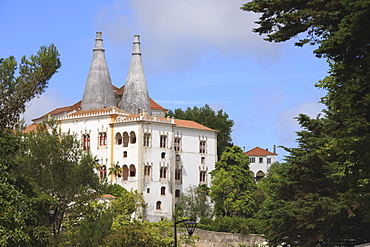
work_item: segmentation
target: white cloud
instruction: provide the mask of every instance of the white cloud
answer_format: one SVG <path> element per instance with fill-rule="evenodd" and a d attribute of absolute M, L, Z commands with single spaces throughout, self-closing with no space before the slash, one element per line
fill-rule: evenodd
<path fill-rule="evenodd" d="M 27 126 L 33 122 L 30 120 L 40 117 L 53 110 L 60 107 L 67 106 L 66 100 L 63 99 L 61 94 L 54 90 L 48 89 L 47 89 L 45 93 L 42 94 L 39 98 L 35 98 L 30 102 L 27 104 L 27 108 L 23 116 L 26 121 Z"/>
<path fill-rule="evenodd" d="M 300 127 L 295 117 L 302 113 L 314 118 L 324 109 L 324 105 L 320 104 L 316 102 L 306 102 L 290 108 L 288 108 L 279 115 L 277 120 L 278 128 L 278 134 L 279 144 L 289 146 L 293 145 L 297 137 L 296 132 L 300 130 Z"/>
<path fill-rule="evenodd" d="M 281 46 L 263 41 L 262 37 L 252 32 L 252 28 L 255 27 L 254 21 L 258 19 L 257 15 L 249 12 L 241 11 L 240 8 L 245 0 L 231 0 L 227 1 L 221 0 L 186 0 L 182 1 L 164 0 L 151 1 L 139 0 L 133 0 L 123 3 L 117 1 L 101 10 L 97 17 L 96 25 L 106 33 L 105 37 L 117 45 L 132 39 L 133 34 L 141 34 L 143 46 L 143 55 L 147 64 L 152 65 L 147 69 L 152 72 L 165 70 L 174 71 L 182 71 L 193 67 L 208 54 L 215 52 L 229 59 L 233 60 L 247 56 L 250 56 L 257 60 L 267 61 L 279 55 Z"/>

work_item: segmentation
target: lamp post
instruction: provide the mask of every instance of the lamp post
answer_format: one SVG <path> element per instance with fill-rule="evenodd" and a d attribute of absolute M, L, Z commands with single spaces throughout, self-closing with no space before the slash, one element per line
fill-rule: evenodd
<path fill-rule="evenodd" d="M 51 225 L 54 221 L 57 213 L 58 208 L 57 210 L 57 205 L 56 203 L 52 203 L 50 206 L 49 211 L 49 220 Z M 52 225 L 53 234 L 56 235 L 55 226 L 55 224 Z"/>
<path fill-rule="evenodd" d="M 177 221 L 176 222 L 176 217 L 175 215 L 174 230 L 174 246 L 177 247 L 177 224 L 184 222 L 185 222 L 185 226 L 190 237 L 192 236 L 196 228 L 197 224 L 196 222 L 192 222 L 188 219 Z"/>

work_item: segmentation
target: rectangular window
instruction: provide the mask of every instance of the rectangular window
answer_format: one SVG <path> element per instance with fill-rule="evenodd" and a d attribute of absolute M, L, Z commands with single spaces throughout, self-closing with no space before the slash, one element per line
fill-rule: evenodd
<path fill-rule="evenodd" d="M 259 163 L 263 163 L 263 158 L 259 158 Z"/>
<path fill-rule="evenodd" d="M 161 135 L 160 138 L 160 148 L 166 148 L 167 144 L 166 145 L 167 141 L 167 136 L 165 135 Z"/>
<path fill-rule="evenodd" d="M 160 178 L 166 178 L 167 170 L 167 168 L 163 167 L 161 168 L 160 169 Z"/>
<path fill-rule="evenodd" d="M 174 143 L 174 150 L 178 152 L 179 151 L 180 151 L 181 142 L 181 138 L 175 138 Z"/>
<path fill-rule="evenodd" d="M 199 148 L 199 153 L 206 153 L 206 141 L 200 141 Z"/>
<path fill-rule="evenodd" d="M 176 169 L 175 172 L 175 180 L 181 180 L 181 170 L 180 169 Z"/>
<path fill-rule="evenodd" d="M 84 151 L 89 149 L 90 147 L 90 135 L 88 134 L 84 134 L 83 137 L 83 149 Z"/>
<path fill-rule="evenodd" d="M 145 133 L 144 135 L 143 146 L 145 146 L 149 147 L 150 145 L 150 139 L 151 135 L 149 133 Z"/>
<path fill-rule="evenodd" d="M 206 182 L 206 171 L 200 171 L 200 182 L 202 183 Z"/>
<path fill-rule="evenodd" d="M 255 163 L 255 158 L 249 158 L 250 163 Z"/>
<path fill-rule="evenodd" d="M 271 162 L 271 158 L 267 158 L 267 163 L 270 164 Z"/>
<path fill-rule="evenodd" d="M 99 134 L 99 146 L 106 146 L 107 144 L 107 136 L 106 132 L 102 132 L 100 133 Z"/>

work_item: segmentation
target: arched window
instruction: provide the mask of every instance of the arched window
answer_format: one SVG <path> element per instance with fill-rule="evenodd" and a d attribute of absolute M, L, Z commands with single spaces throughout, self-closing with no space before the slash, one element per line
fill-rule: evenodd
<path fill-rule="evenodd" d="M 164 152 L 161 153 L 161 158 L 164 159 L 166 155 L 166 153 Z"/>
<path fill-rule="evenodd" d="M 161 210 L 161 203 L 162 205 L 161 201 L 157 201 L 156 204 L 156 208 L 157 210 Z"/>
<path fill-rule="evenodd" d="M 122 137 L 120 133 L 116 133 L 115 138 L 115 144 L 117 145 L 121 145 L 122 143 Z"/>
<path fill-rule="evenodd" d="M 181 169 L 175 169 L 175 180 L 181 180 Z"/>
<path fill-rule="evenodd" d="M 82 147 L 84 151 L 89 149 L 90 147 L 90 135 L 88 134 L 83 134 L 82 139 Z"/>
<path fill-rule="evenodd" d="M 135 144 L 136 142 L 136 135 L 134 131 L 131 131 L 130 134 L 130 142 L 131 144 Z"/>
<path fill-rule="evenodd" d="M 264 177 L 265 176 L 264 172 L 260 170 L 261 171 L 258 171 L 256 175 L 256 179 L 257 181 Z"/>
<path fill-rule="evenodd" d="M 123 165 L 122 169 L 123 179 L 124 180 L 128 180 L 128 174 L 129 174 L 128 170 L 128 166 L 127 165 Z"/>
<path fill-rule="evenodd" d="M 175 197 L 178 198 L 180 197 L 180 191 L 181 190 L 177 189 L 175 191 Z"/>
<path fill-rule="evenodd" d="M 251 177 L 254 178 L 254 172 L 252 171 L 250 171 Z"/>
<path fill-rule="evenodd" d="M 123 154 L 123 158 L 126 158 L 128 154 L 127 151 L 124 151 Z"/>
<path fill-rule="evenodd" d="M 107 136 L 106 132 L 100 132 L 99 135 L 99 146 L 106 146 L 107 144 Z"/>
<path fill-rule="evenodd" d="M 162 186 L 161 189 L 161 195 L 165 195 L 166 193 L 166 187 Z"/>
<path fill-rule="evenodd" d="M 129 136 L 127 132 L 124 132 L 123 135 L 123 145 L 124 147 L 128 147 L 129 140 Z"/>
<path fill-rule="evenodd" d="M 205 164 L 205 157 L 201 157 L 201 164 Z"/>
<path fill-rule="evenodd" d="M 136 169 L 134 165 L 132 163 L 130 166 L 130 177 L 135 177 L 136 175 Z"/>

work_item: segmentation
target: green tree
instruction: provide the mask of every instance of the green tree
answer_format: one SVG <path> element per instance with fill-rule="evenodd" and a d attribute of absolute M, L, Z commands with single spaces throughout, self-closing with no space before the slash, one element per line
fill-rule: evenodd
<path fill-rule="evenodd" d="M 23 57 L 19 66 L 19 71 L 15 58 L 11 57 L 4 59 L 0 59 L 0 174 L 0 246 L 46 246 L 50 235 L 48 227 L 47 212 L 49 205 L 50 199 L 37 189 L 38 188 L 18 174 L 19 169 L 18 162 L 15 157 L 21 146 L 21 136 L 17 131 L 8 129 L 15 127 L 19 119 L 19 114 L 24 111 L 26 103 L 36 96 L 40 94 L 46 86 L 52 75 L 58 70 L 61 65 L 58 52 L 55 47 L 52 45 L 48 47 L 42 47 L 37 54 L 32 56 L 28 59 Z"/>
<path fill-rule="evenodd" d="M 319 44 L 314 53 L 319 57 L 323 56 L 327 58 L 331 69 L 328 76 L 320 82 L 316 86 L 327 90 L 327 95 L 321 99 L 327 107 L 321 119 L 311 119 L 304 115 L 299 115 L 298 120 L 306 130 L 299 133 L 300 148 L 296 149 L 288 149 L 291 153 L 288 160 L 292 168 L 290 178 L 296 177 L 295 171 L 310 174 L 301 178 L 317 177 L 326 182 L 329 187 L 325 188 L 325 183 L 313 184 L 305 180 L 300 181 L 308 187 L 304 188 L 297 186 L 297 190 L 290 202 L 291 211 L 304 208 L 310 211 L 316 207 L 321 207 L 321 212 L 326 216 L 317 218 L 314 222 L 308 218 L 306 222 L 298 221 L 299 225 L 295 225 L 296 217 L 285 217 L 280 223 L 293 229 L 287 237 L 296 238 L 296 232 L 308 227 L 315 231 L 307 231 L 313 235 L 301 235 L 301 242 L 325 241 L 329 242 L 338 237 L 334 230 L 327 230 L 333 221 L 340 223 L 334 228 L 339 232 L 347 232 L 340 237 L 347 236 L 358 239 L 367 239 L 368 222 L 370 222 L 370 168 L 367 163 L 370 156 L 367 148 L 370 144 L 370 77 L 369 70 L 370 64 L 369 47 L 370 33 L 367 24 L 370 20 L 370 2 L 364 0 L 318 1 L 310 0 L 293 2 L 288 0 L 274 1 L 254 0 L 244 5 L 241 9 L 263 13 L 258 22 L 259 26 L 253 31 L 263 34 L 267 34 L 267 40 L 278 42 L 285 41 L 304 32 L 307 36 L 295 43 L 299 46 L 306 44 Z M 310 192 L 308 199 L 304 199 L 302 194 L 299 190 Z M 276 210 L 285 208 L 283 204 L 279 206 L 275 204 Z M 314 169 L 316 164 L 321 164 L 323 169 Z M 318 188 L 324 191 L 331 194 L 318 193 Z M 357 226 L 348 230 L 343 231 L 350 226 Z M 324 207 L 324 203 L 332 207 Z M 313 176 L 310 170 L 316 172 Z M 280 234 L 277 230 L 276 237 Z"/>
<path fill-rule="evenodd" d="M 188 217 L 193 220 L 197 221 L 202 218 L 207 217 L 211 217 L 213 212 L 210 200 L 209 193 L 209 188 L 205 185 L 201 185 L 199 186 L 191 186 L 186 189 L 185 193 L 182 194 L 176 206 L 177 216 L 184 217 Z"/>
<path fill-rule="evenodd" d="M 32 132 L 25 134 L 24 143 L 24 151 L 19 154 L 19 172 L 25 178 L 40 187 L 45 194 L 49 195 L 54 199 L 58 206 L 57 216 L 55 218 L 55 233 L 59 233 L 66 214 L 71 211 L 80 211 L 82 207 L 98 193 L 101 187 L 98 177 L 94 172 L 95 158 L 88 153 L 81 150 L 80 143 L 73 135 L 66 133 L 61 133 L 54 119 L 40 124 L 36 132 Z"/>
<path fill-rule="evenodd" d="M 119 174 L 121 174 L 122 170 L 122 168 L 117 164 L 119 163 L 118 160 L 116 164 L 113 163 L 109 169 L 109 175 L 113 174 L 115 178 L 117 184 L 117 179 Z"/>
<path fill-rule="evenodd" d="M 0 63 L 0 127 L 14 127 L 18 120 L 21 112 L 24 112 L 26 106 L 25 104 L 44 91 L 48 82 L 61 66 L 58 52 L 54 45 L 50 45 L 49 47 L 42 46 L 36 55 L 32 55 L 28 58 L 22 57 L 21 62 L 18 67 L 15 57 L 11 56 L 5 59 L 1 58 Z"/>
<path fill-rule="evenodd" d="M 223 110 L 215 111 L 207 104 L 203 107 L 199 108 L 195 106 L 192 108 L 188 107 L 185 111 L 179 108 L 174 110 L 175 111 L 169 110 L 167 116 L 173 117 L 177 119 L 191 120 L 208 127 L 220 131 L 217 135 L 217 151 L 219 155 L 223 152 L 224 148 L 232 146 L 232 140 L 231 136 L 232 128 L 234 124 L 233 120 L 229 119 L 229 115 L 225 112 Z"/>
<path fill-rule="evenodd" d="M 210 195 L 215 204 L 214 207 L 214 213 L 218 216 L 234 216 L 247 217 L 252 215 L 254 205 L 253 192 L 255 187 L 254 182 L 249 169 L 249 160 L 240 147 L 235 146 L 231 147 L 227 147 L 221 156 L 220 160 L 216 163 L 215 170 L 211 171 L 212 183 L 210 190 Z"/>

